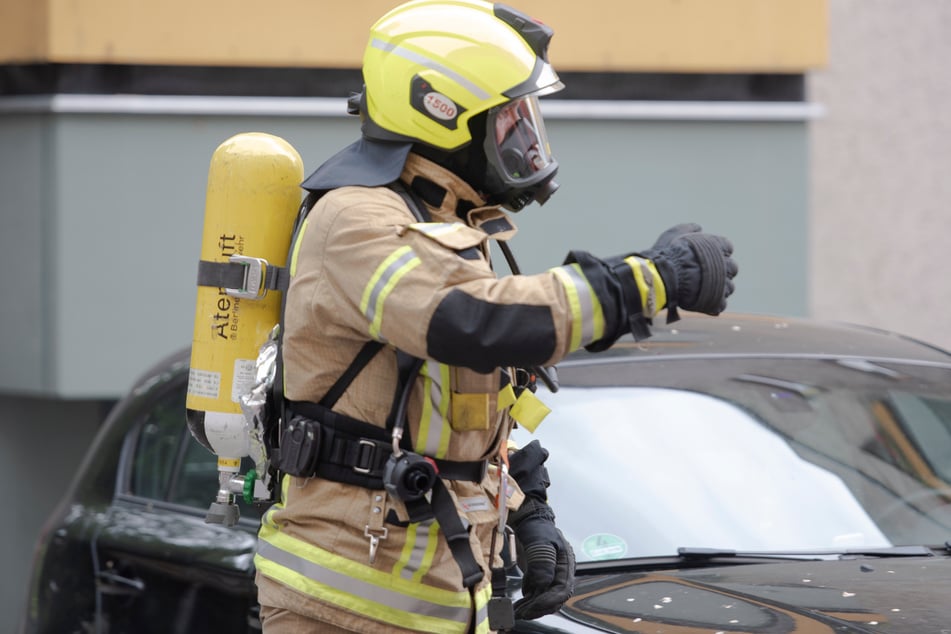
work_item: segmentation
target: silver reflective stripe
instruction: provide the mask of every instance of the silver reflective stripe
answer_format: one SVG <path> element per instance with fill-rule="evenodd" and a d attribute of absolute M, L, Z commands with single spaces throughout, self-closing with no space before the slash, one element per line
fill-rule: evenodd
<path fill-rule="evenodd" d="M 646 289 L 646 297 L 645 306 L 641 309 L 646 316 L 651 317 L 656 314 L 656 293 L 654 285 L 654 276 L 648 265 L 646 260 L 636 256 L 632 256 L 628 259 L 632 261 L 639 267 Z"/>
<path fill-rule="evenodd" d="M 417 450 L 422 450 L 426 455 L 441 458 L 445 452 L 443 446 L 447 422 L 446 411 L 448 407 L 446 381 L 443 376 L 444 365 L 434 361 L 428 361 L 425 370 L 430 388 L 427 396 L 430 400 L 430 410 L 428 420 L 420 422 L 421 428 L 425 428 L 425 437 L 418 439 L 426 444 L 421 447 L 417 446 Z M 418 440 L 417 445 L 421 444 Z"/>
<path fill-rule="evenodd" d="M 420 54 L 399 45 L 384 42 L 376 37 L 371 40 L 371 46 L 385 52 L 392 53 L 425 67 L 439 72 L 445 75 L 467 90 L 477 98 L 481 100 L 488 99 L 491 95 L 463 76 L 448 68 Z"/>
<path fill-rule="evenodd" d="M 411 581 L 416 573 L 424 574 L 430 567 L 432 560 L 432 556 L 426 557 L 430 542 L 437 536 L 432 532 L 438 530 L 438 525 L 434 524 L 436 520 L 432 518 L 415 524 L 415 534 L 411 552 L 400 572 L 400 576 Z"/>
<path fill-rule="evenodd" d="M 461 223 L 455 222 L 453 223 L 415 223 L 411 225 L 412 228 L 427 235 L 435 237 L 458 231 L 466 227 Z"/>
<path fill-rule="evenodd" d="M 586 279 L 579 269 L 571 265 L 560 267 L 566 274 L 575 289 L 580 311 L 581 325 L 581 347 L 590 343 L 595 339 L 595 320 L 593 300 L 591 295 L 592 291 Z"/>
<path fill-rule="evenodd" d="M 487 612 L 487 604 L 483 604 L 477 608 L 475 617 L 476 631 L 479 632 L 483 631 L 487 631 L 487 625 L 486 621 L 488 617 Z"/>
<path fill-rule="evenodd" d="M 384 607 L 408 613 L 427 616 L 465 624 L 469 621 L 470 612 L 468 608 L 444 606 L 408 596 L 349 576 L 341 572 L 324 567 L 283 550 L 264 540 L 259 540 L 257 551 L 258 555 L 318 583 L 332 587 L 337 590 L 374 602 Z"/>
<path fill-rule="evenodd" d="M 373 286 L 366 301 L 365 310 L 365 315 L 371 325 L 371 334 L 379 336 L 381 318 L 377 316 L 378 303 L 382 294 L 387 291 L 389 286 L 401 271 L 402 267 L 406 266 L 416 258 L 416 254 L 408 247 L 400 256 L 389 262 L 385 268 L 380 274 Z"/>

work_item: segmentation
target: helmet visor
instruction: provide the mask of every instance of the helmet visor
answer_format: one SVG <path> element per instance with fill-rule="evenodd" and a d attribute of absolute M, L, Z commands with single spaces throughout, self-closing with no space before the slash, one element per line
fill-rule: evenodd
<path fill-rule="evenodd" d="M 490 110 L 488 124 L 489 139 L 494 141 L 494 162 L 504 180 L 514 184 L 534 181 L 536 175 L 547 170 L 554 162 L 541 113 L 537 96 L 529 95 L 506 103 Z"/>

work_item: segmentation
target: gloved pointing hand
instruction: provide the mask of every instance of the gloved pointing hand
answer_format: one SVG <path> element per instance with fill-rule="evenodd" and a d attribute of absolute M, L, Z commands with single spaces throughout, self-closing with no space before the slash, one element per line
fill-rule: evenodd
<path fill-rule="evenodd" d="M 673 319 L 677 318 L 676 310 L 678 306 L 686 310 L 716 315 L 726 309 L 726 300 L 734 291 L 733 279 L 738 271 L 738 266 L 732 258 L 733 244 L 723 236 L 703 233 L 700 225 L 689 223 L 675 226 L 661 234 L 653 246 L 639 255 L 653 262 L 660 274 L 666 290 L 668 313 Z"/>

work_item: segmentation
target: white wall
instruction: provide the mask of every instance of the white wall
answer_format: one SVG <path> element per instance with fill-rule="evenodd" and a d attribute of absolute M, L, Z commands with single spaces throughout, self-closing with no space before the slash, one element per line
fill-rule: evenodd
<path fill-rule="evenodd" d="M 810 75 L 810 98 L 824 105 L 827 115 L 814 124 L 812 140 L 812 179 L 810 309 L 813 316 L 859 322 L 892 329 L 951 348 L 948 312 L 951 308 L 951 277 L 946 259 L 951 252 L 951 74 L 951 2 L 944 0 L 830 0 L 830 62 L 827 68 Z"/>

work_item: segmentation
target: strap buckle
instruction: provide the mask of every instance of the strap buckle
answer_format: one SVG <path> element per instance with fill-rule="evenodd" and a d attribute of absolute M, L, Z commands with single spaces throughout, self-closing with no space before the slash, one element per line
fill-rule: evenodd
<path fill-rule="evenodd" d="M 365 438 L 360 438 L 358 442 L 359 447 L 355 462 L 352 466 L 353 471 L 364 475 L 368 474 L 372 471 L 374 463 L 374 459 L 377 449 L 377 443 L 372 440 Z"/>
<path fill-rule="evenodd" d="M 266 283 L 268 262 L 264 259 L 241 255 L 233 255 L 229 257 L 229 262 L 244 266 L 243 284 L 241 288 L 224 288 L 225 293 L 231 297 L 259 300 L 265 297 L 268 289 Z"/>

